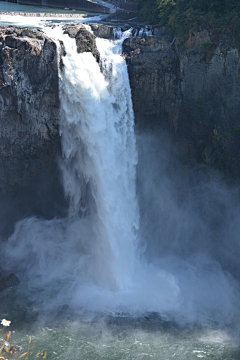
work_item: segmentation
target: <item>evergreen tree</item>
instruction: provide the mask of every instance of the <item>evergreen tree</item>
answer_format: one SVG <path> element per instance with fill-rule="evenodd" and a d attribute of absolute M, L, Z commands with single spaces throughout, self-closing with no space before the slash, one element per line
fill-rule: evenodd
<path fill-rule="evenodd" d="M 221 26 L 229 26 L 233 19 L 240 19 L 240 0 L 137 0 L 141 7 L 141 14 L 144 19 L 153 24 L 161 22 L 164 25 L 171 26 L 176 32 L 185 33 L 195 26 L 202 24 L 207 24 Z"/>

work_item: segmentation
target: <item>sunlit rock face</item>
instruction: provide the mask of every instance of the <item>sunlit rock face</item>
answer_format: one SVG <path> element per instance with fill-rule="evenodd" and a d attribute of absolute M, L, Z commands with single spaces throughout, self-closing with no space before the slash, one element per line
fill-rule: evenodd
<path fill-rule="evenodd" d="M 0 90 L 1 122 L 0 134 L 1 138 L 0 144 L 1 150 L 1 164 L 4 168 L 5 179 L 1 179 L 1 190 L 13 190 L 16 185 L 25 187 L 30 185 L 34 177 L 40 176 L 41 170 L 53 161 L 52 153 L 59 145 L 58 122 L 59 105 L 58 94 L 58 70 L 55 44 L 41 33 L 30 29 L 2 28 L 0 37 L 1 47 Z"/>
<path fill-rule="evenodd" d="M 185 43 L 163 27 L 158 27 L 153 30 L 153 35 L 142 37 L 136 37 L 125 40 L 123 51 L 127 61 L 130 78 L 136 122 L 141 129 L 153 128 L 158 126 L 171 132 L 177 152 L 185 163 L 197 161 L 218 168 L 232 177 L 239 178 L 240 174 L 240 149 L 238 145 L 240 140 L 240 103 L 239 80 L 240 64 L 239 49 L 234 39 L 223 34 L 211 33 L 205 30 L 191 32 Z"/>
<path fill-rule="evenodd" d="M 60 140 L 58 128 L 59 110 L 58 85 L 58 70 L 56 46 L 54 42 L 45 36 L 42 32 L 26 28 L 0 27 L 0 154 L 0 194 L 2 202 L 7 197 L 9 205 L 9 197 L 12 196 L 16 209 L 16 213 L 24 213 L 24 207 L 27 211 L 48 213 L 49 203 L 58 202 L 59 195 L 56 195 L 56 190 L 59 186 L 57 164 L 57 154 L 60 154 Z M 7 206 L 4 211 L 0 210 L 0 216 L 8 218 L 5 222 L 1 220 L 1 224 L 9 223 Z M 21 202 L 16 202 L 17 194 L 21 196 Z"/>

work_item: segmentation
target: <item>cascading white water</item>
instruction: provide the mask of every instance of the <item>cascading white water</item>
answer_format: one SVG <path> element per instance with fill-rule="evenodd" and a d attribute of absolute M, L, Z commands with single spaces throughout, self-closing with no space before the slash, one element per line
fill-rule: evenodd
<path fill-rule="evenodd" d="M 91 53 L 77 53 L 75 39 L 70 39 L 68 35 L 61 34 L 57 28 L 56 37 L 62 40 L 64 44 L 66 55 L 63 59 L 64 67 L 60 77 L 61 118 L 60 129 L 62 136 L 62 146 L 63 160 L 62 164 L 64 187 L 67 196 L 70 200 L 70 216 L 77 216 L 83 205 L 83 199 L 87 186 L 89 194 L 87 208 L 85 208 L 93 223 L 96 242 L 94 252 L 98 253 L 95 259 L 98 280 L 112 288 L 123 289 L 128 287 L 131 283 L 136 255 L 136 247 L 135 240 L 138 227 L 138 206 L 135 186 L 137 157 L 134 130 L 134 117 L 131 100 L 131 94 L 125 60 L 120 56 L 122 43 L 125 37 L 129 36 L 129 32 L 124 33 L 120 40 L 113 42 L 102 39 L 97 39 L 97 44 L 101 57 L 100 67 Z M 85 190 L 81 191 L 84 185 Z"/>
<path fill-rule="evenodd" d="M 145 36 L 152 35 L 152 29 L 145 28 L 141 28 L 138 33 L 138 36 Z"/>

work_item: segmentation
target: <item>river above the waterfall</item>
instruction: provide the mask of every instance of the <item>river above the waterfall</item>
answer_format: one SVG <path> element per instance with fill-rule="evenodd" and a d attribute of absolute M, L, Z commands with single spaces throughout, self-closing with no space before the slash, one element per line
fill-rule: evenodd
<path fill-rule="evenodd" d="M 92 21 L 97 21 L 106 15 L 93 14 L 87 11 L 73 10 L 66 8 L 60 8 L 39 6 L 27 5 L 3 1 L 0 1 L 0 24 L 4 26 L 12 25 L 17 26 L 25 26 L 33 28 L 41 27 L 44 23 L 54 21 L 52 22 L 58 23 L 62 21 L 66 23 L 70 21 L 73 22 L 90 21 L 92 18 Z"/>
<path fill-rule="evenodd" d="M 26 5 L 5 1 L 0 1 L 0 11 L 9 12 L 16 12 L 31 13 L 29 12 L 36 13 L 48 13 L 69 14 L 83 14 L 87 12 L 75 10 L 71 10 L 67 8 L 62 8 L 50 7 L 42 6 Z"/>

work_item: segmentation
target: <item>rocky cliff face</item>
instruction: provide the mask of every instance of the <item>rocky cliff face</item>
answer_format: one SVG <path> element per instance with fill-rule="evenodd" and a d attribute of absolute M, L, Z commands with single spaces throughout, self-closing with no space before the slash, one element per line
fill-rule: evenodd
<path fill-rule="evenodd" d="M 24 213 L 24 208 L 26 205 L 26 212 L 41 213 L 41 211 L 46 212 L 50 202 L 58 201 L 54 189 L 58 188 L 56 158 L 60 151 L 60 142 L 58 129 L 59 113 L 58 82 L 58 72 L 56 48 L 55 43 L 41 32 L 33 30 L 27 28 L 23 29 L 11 27 L 0 27 L 0 155 L 0 193 L 1 203 L 6 205 L 1 207 L 0 218 L 4 217 L 5 221 L 0 221 L 1 225 L 5 224 L 14 219 L 9 219 L 7 208 L 11 200 L 16 211 L 11 211 L 11 218 L 15 214 Z M 0 230 L 4 231 L 5 227 Z"/>
<path fill-rule="evenodd" d="M 123 52 L 128 64 L 136 121 L 139 126 L 144 129 L 158 126 L 171 132 L 177 152 L 185 162 L 197 161 L 205 163 L 222 170 L 238 179 L 240 175 L 240 149 L 238 145 L 240 140 L 240 62 L 239 51 L 233 40 L 204 30 L 192 32 L 186 42 L 181 43 L 179 39 L 162 27 L 154 29 L 154 36 L 137 37 L 125 40 Z"/>
<path fill-rule="evenodd" d="M 125 40 L 123 50 L 128 65 L 136 122 L 137 126 L 143 130 L 159 128 L 171 132 L 175 149 L 185 163 L 197 161 L 218 168 L 238 179 L 240 175 L 240 149 L 238 145 L 240 140 L 240 62 L 239 51 L 233 40 L 204 30 L 192 32 L 186 42 L 182 42 L 163 27 L 156 27 L 152 36 L 137 36 Z M 59 179 L 57 159 L 61 152 L 58 128 L 59 120 L 58 71 L 56 49 L 55 43 L 40 31 L 10 27 L 0 27 L 0 200 L 3 205 L 0 211 L 0 224 L 5 224 L 0 233 L 4 233 L 9 222 L 13 224 L 15 219 L 27 214 L 42 214 L 47 217 L 56 216 L 64 205 L 63 194 Z M 76 39 L 78 51 L 91 51 L 98 61 L 99 55 L 95 42 L 95 35 L 107 38 L 113 38 L 113 26 L 99 24 L 91 24 L 94 35 L 88 32 L 82 25 L 66 26 L 64 31 Z M 10 215 L 14 207 L 15 218 L 9 219 Z"/>

